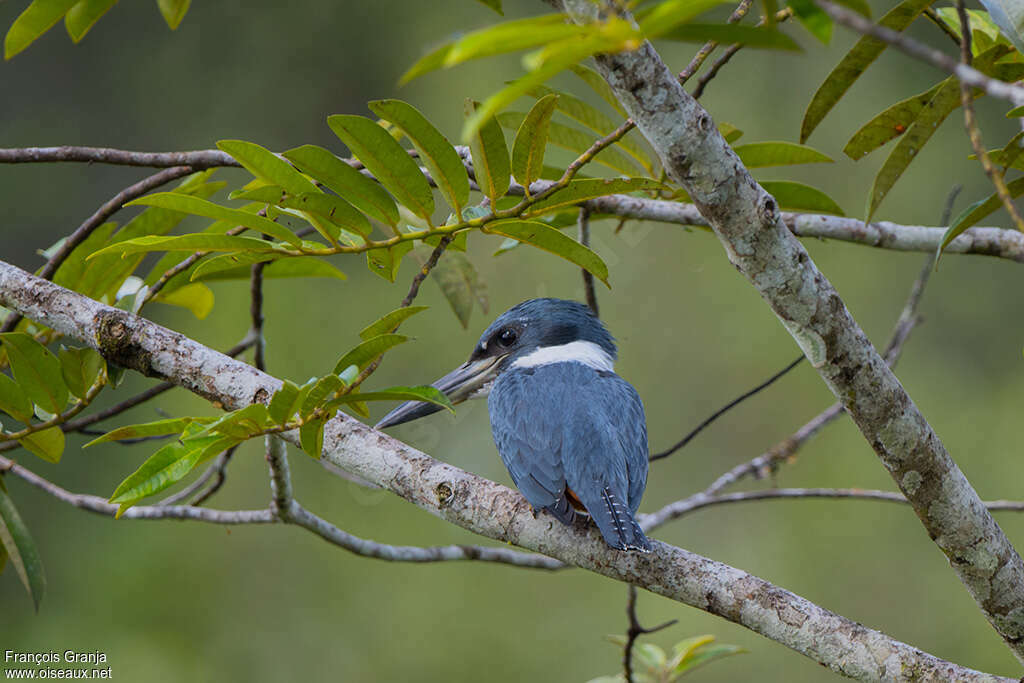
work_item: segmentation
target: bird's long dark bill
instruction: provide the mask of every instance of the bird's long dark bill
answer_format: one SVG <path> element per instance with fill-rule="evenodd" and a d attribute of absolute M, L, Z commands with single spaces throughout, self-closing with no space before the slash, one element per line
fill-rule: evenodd
<path fill-rule="evenodd" d="M 482 389 L 496 377 L 501 357 L 490 357 L 468 362 L 431 384 L 446 395 L 454 405 L 466 400 Z M 409 401 L 400 405 L 382 418 L 374 428 L 381 429 L 411 421 L 440 411 L 442 407 L 435 404 L 417 401 Z"/>

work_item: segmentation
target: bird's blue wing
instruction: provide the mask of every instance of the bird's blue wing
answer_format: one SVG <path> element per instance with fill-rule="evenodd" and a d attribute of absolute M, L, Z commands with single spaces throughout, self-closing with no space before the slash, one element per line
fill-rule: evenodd
<path fill-rule="evenodd" d="M 633 518 L 646 484 L 648 456 L 646 428 L 642 404 L 633 387 L 613 373 L 600 371 L 579 363 L 556 363 L 526 370 L 506 372 L 496 381 L 489 400 L 492 427 L 498 449 L 517 486 L 534 507 L 547 509 L 557 516 L 562 509 L 572 514 L 564 492 L 567 486 L 583 504 L 610 545 L 617 548 L 648 549 L 648 541 Z"/>

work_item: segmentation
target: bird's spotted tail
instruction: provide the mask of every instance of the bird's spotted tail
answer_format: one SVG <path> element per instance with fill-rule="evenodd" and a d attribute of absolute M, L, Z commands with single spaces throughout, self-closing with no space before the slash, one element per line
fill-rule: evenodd
<path fill-rule="evenodd" d="M 601 492 L 602 504 L 590 507 L 590 513 L 606 541 L 611 547 L 622 550 L 630 550 L 642 552 L 650 552 L 650 543 L 628 507 L 622 504 L 609 488 L 605 487 Z"/>

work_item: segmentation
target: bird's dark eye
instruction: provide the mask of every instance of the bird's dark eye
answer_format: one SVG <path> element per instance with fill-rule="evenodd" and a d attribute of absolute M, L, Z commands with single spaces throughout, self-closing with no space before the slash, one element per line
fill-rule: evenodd
<path fill-rule="evenodd" d="M 512 328 L 506 328 L 497 334 L 497 340 L 500 345 L 504 347 L 509 347 L 517 341 L 518 337 L 518 333 Z"/>

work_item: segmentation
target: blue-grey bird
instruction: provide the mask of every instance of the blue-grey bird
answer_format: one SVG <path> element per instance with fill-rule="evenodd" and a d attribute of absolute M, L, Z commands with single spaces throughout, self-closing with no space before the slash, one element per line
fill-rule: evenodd
<path fill-rule="evenodd" d="M 648 552 L 650 545 L 635 518 L 646 484 L 648 468 L 648 441 L 643 406 L 635 389 L 612 371 L 618 353 L 612 336 L 588 307 L 572 301 L 542 297 L 522 302 L 502 314 L 485 330 L 467 362 L 432 384 L 455 402 L 487 396 L 493 436 L 502 459 L 516 485 L 535 510 L 543 508 L 565 524 L 573 524 L 577 510 L 590 514 L 610 547 Z M 438 411 L 438 405 L 408 401 L 389 413 L 377 425 L 378 429 L 404 423 Z"/>

